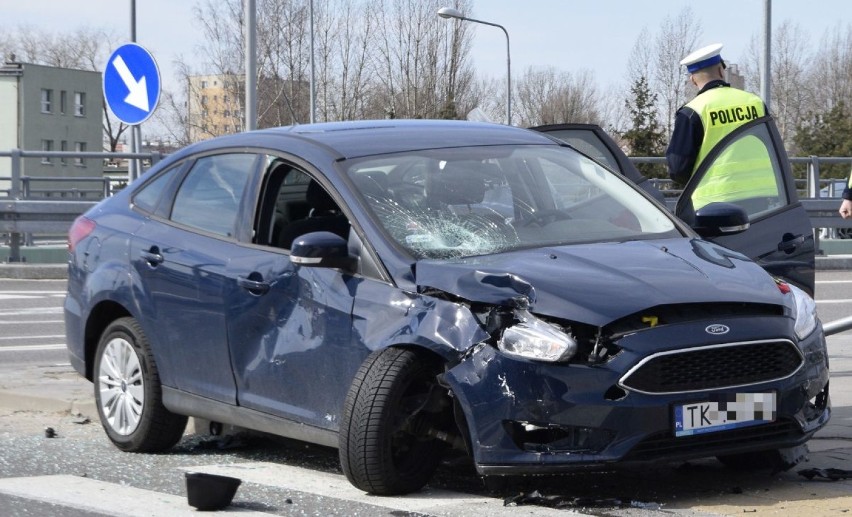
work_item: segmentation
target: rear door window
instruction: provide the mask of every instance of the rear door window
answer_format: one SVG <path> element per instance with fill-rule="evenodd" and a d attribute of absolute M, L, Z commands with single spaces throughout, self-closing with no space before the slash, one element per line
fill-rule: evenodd
<path fill-rule="evenodd" d="M 255 154 L 225 154 L 204 157 L 197 160 L 184 179 L 176 194 L 170 218 L 174 222 L 226 237 L 232 237 L 237 226 L 237 219 L 243 194 L 254 170 Z"/>

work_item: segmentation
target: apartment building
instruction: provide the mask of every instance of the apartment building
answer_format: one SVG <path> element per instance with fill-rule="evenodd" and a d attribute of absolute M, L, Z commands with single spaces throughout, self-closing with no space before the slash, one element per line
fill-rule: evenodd
<path fill-rule="evenodd" d="M 13 57 L 0 68 L 0 149 L 7 150 L 15 148 L 31 151 L 103 151 L 103 123 L 101 74 L 98 72 L 70 69 L 16 62 Z M 70 178 L 102 175 L 102 160 L 96 159 L 55 158 L 27 158 L 22 161 L 22 177 L 43 179 L 30 182 L 33 190 L 58 191 L 75 188 L 75 184 L 63 180 Z M 11 176 L 11 159 L 0 159 L 0 194 L 10 187 L 9 181 L 2 178 Z"/>
<path fill-rule="evenodd" d="M 188 114 L 189 136 L 190 141 L 195 142 L 213 137 L 242 131 L 243 123 L 243 107 L 244 89 L 242 76 L 232 75 L 200 75 L 190 77 L 188 85 Z"/>

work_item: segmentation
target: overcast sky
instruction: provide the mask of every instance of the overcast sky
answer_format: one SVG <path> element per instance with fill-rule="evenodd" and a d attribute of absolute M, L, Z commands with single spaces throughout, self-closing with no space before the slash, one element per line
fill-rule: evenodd
<path fill-rule="evenodd" d="M 718 42 L 725 44 L 722 54 L 730 62 L 738 62 L 743 58 L 752 35 L 762 38 L 765 0 L 475 0 L 474 12 L 466 14 L 470 17 L 503 25 L 509 33 L 513 79 L 520 77 L 527 68 L 552 66 L 565 71 L 591 71 L 600 86 L 606 88 L 625 83 L 622 74 L 635 41 L 644 27 L 656 35 L 661 20 L 676 17 L 688 5 L 703 28 L 698 46 Z M 130 0 L 0 0 L 3 26 L 23 24 L 60 31 L 85 25 L 112 30 L 130 37 Z M 192 8 L 197 0 L 138 0 L 136 4 L 137 16 L 137 42 L 149 49 L 158 61 L 166 88 L 172 83 L 173 61 L 180 55 L 191 58 L 194 46 L 201 44 L 201 34 L 193 24 Z M 775 28 L 787 19 L 796 23 L 809 35 L 815 48 L 825 31 L 852 23 L 852 0 L 772 0 L 772 24 Z M 506 40 L 501 30 L 477 24 L 472 52 L 473 63 L 482 74 L 496 78 L 506 77 Z"/>

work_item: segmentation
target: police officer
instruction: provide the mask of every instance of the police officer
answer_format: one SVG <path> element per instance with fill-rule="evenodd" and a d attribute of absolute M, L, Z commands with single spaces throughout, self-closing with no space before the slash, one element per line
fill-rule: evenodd
<path fill-rule="evenodd" d="M 845 219 L 852 217 L 852 173 L 850 173 L 846 188 L 844 188 L 842 195 L 843 200 L 839 209 L 839 214 Z"/>
<path fill-rule="evenodd" d="M 671 139 L 666 154 L 671 180 L 680 185 L 685 184 L 714 146 L 728 134 L 745 123 L 765 115 L 767 111 L 764 103 L 758 96 L 732 87 L 724 79 L 725 64 L 720 54 L 722 44 L 714 44 L 699 49 L 685 57 L 679 64 L 685 65 L 690 75 L 690 81 L 700 90 L 695 98 L 677 111 Z M 726 200 L 724 189 L 739 188 L 741 197 L 751 186 L 743 184 L 756 181 L 732 169 L 727 171 L 716 171 L 719 178 L 714 178 L 715 184 L 701 186 L 705 191 L 702 195 L 706 200 L 701 203 Z M 742 184 L 736 187 L 732 184 L 737 181 Z"/>

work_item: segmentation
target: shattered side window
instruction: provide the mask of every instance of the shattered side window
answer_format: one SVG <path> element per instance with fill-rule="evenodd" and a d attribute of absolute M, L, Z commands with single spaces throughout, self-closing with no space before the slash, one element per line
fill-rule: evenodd
<path fill-rule="evenodd" d="M 348 173 L 376 218 L 390 237 L 417 258 L 457 258 L 495 253 L 533 246 L 554 245 L 612 239 L 643 238 L 646 230 L 655 235 L 676 231 L 670 218 L 614 174 L 570 149 L 545 146 L 487 146 L 479 148 L 431 150 L 354 160 L 348 164 Z M 628 223 L 621 225 L 609 221 L 613 214 L 599 213 L 599 209 L 616 211 Z M 639 217 L 632 212 L 651 211 Z"/>

